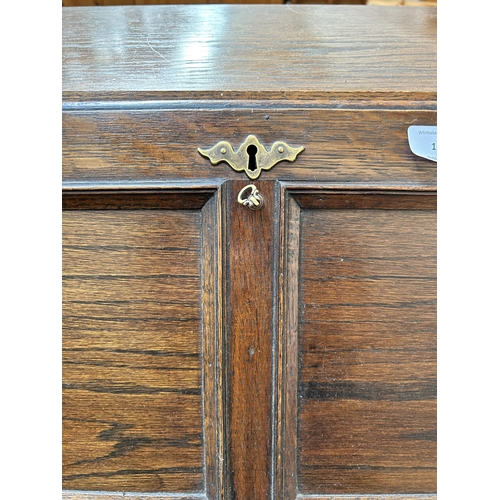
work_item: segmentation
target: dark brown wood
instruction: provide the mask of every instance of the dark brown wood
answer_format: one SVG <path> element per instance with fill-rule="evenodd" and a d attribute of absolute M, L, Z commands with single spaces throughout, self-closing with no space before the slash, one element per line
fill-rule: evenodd
<path fill-rule="evenodd" d="M 285 240 L 287 247 L 283 336 L 284 404 L 283 445 L 283 498 L 295 498 L 297 494 L 428 493 L 435 491 L 436 430 L 435 243 L 435 196 L 430 193 L 350 193 L 309 190 L 287 199 L 288 213 Z M 294 198 L 300 199 L 300 208 Z"/>
<path fill-rule="evenodd" d="M 226 464 L 226 431 L 224 426 L 226 411 L 226 402 L 224 396 L 224 342 L 222 298 L 223 281 L 222 274 L 223 270 L 222 253 L 223 238 L 222 215 L 222 191 L 220 188 L 202 209 L 202 253 L 203 257 L 201 270 L 202 286 L 203 344 L 203 373 L 204 413 L 203 411 L 205 442 L 205 491 L 207 500 L 214 500 L 226 497 L 227 484 Z"/>
<path fill-rule="evenodd" d="M 249 2 L 246 0 L 62 0 L 63 7 L 86 6 L 107 6 L 130 5 L 151 5 L 174 4 L 244 4 Z M 366 4 L 366 0 L 292 0 L 291 3 L 308 3 L 319 4 L 323 3 L 330 4 Z M 252 4 L 285 4 L 286 0 L 252 0 Z"/>
<path fill-rule="evenodd" d="M 280 222 L 281 235 L 280 284 L 279 320 L 278 338 L 277 411 L 278 426 L 277 431 L 277 467 L 276 498 L 281 500 L 295 499 L 298 493 L 297 480 L 297 451 L 298 447 L 297 436 L 298 358 L 298 333 L 299 281 L 300 221 L 300 207 L 282 184 L 280 191 L 280 198 L 283 209 Z"/>
<path fill-rule="evenodd" d="M 301 193 L 294 190 L 294 199 L 302 208 L 313 209 L 374 209 L 378 208 L 386 210 L 398 210 L 407 208 L 409 205 L 414 210 L 423 209 L 421 210 L 437 209 L 437 203 L 436 196 L 434 191 L 426 191 L 415 192 L 415 189 L 406 192 L 402 191 L 394 191 L 388 190 L 381 192 L 355 190 L 356 196 L 353 196 L 353 190 L 349 191 L 335 190 L 335 196 L 331 196 L 331 191 L 324 191 L 315 188 L 313 197 L 310 192 Z M 390 205 L 386 202 L 390 199 Z"/>
<path fill-rule="evenodd" d="M 291 0 L 290 4 L 334 4 L 355 5 L 365 5 L 367 0 Z"/>
<path fill-rule="evenodd" d="M 316 5 L 272 5 L 198 6 L 194 15 L 193 6 L 173 5 L 169 6 L 149 6 L 142 9 L 132 6 L 63 10 L 63 90 L 65 98 L 74 91 L 81 97 L 98 93 L 164 91 L 192 93 L 212 91 L 214 95 L 232 91 L 288 93 L 310 91 L 331 94 L 338 92 L 436 92 L 436 8 L 401 9 L 373 7 Z"/>
<path fill-rule="evenodd" d="M 192 191 L 184 190 L 183 192 L 175 191 L 170 193 L 163 191 L 149 190 L 145 192 L 138 190 L 123 190 L 89 191 L 87 190 L 83 193 L 77 190 L 73 191 L 66 191 L 63 200 L 63 209 L 70 210 L 88 210 L 90 206 L 94 210 L 130 210 L 139 209 L 144 210 L 151 209 L 155 210 L 176 209 L 201 209 L 213 194 L 213 189 L 205 192 L 198 190 Z"/>
<path fill-rule="evenodd" d="M 402 6 L 421 7 L 425 6 L 426 7 L 437 7 L 437 0 L 367 0 L 366 3 L 367 5 L 382 6 Z"/>
<path fill-rule="evenodd" d="M 124 496 L 123 494 L 112 494 L 101 492 L 85 492 L 63 491 L 62 496 L 62 500 L 123 500 Z M 206 500 L 207 497 L 203 494 L 192 494 L 186 495 L 180 494 L 178 495 L 157 493 L 152 497 L 156 500 Z M 128 500 L 151 500 L 151 494 L 136 494 L 130 493 L 125 497 Z"/>
<path fill-rule="evenodd" d="M 336 494 L 333 498 L 336 500 L 436 500 L 436 494 L 431 494 L 387 495 L 380 494 L 374 495 L 365 495 L 361 494 L 347 495 L 340 495 Z M 296 500 L 326 500 L 328 497 L 324 495 L 298 495 Z"/>
<path fill-rule="evenodd" d="M 208 492 L 210 498 L 217 498 L 221 483 L 221 463 L 215 450 L 224 443 L 219 424 L 221 411 L 219 353 L 220 322 L 217 303 L 219 291 L 219 203 L 215 197 L 201 210 L 200 198 L 188 190 L 186 199 L 179 205 L 182 192 L 132 193 L 72 192 L 64 196 L 63 243 L 63 486 L 69 489 L 118 491 Z M 193 202 L 189 210 L 165 210 L 165 206 L 185 207 Z"/>
<path fill-rule="evenodd" d="M 259 191 L 264 199 L 263 209 L 252 211 L 236 202 L 238 193 L 248 182 L 241 180 L 229 183 L 227 203 L 228 216 L 227 227 L 228 261 L 227 301 L 228 367 L 227 379 L 228 387 L 229 464 L 231 473 L 231 498 L 238 500 L 253 498 L 271 499 L 272 463 L 273 392 L 274 290 L 274 241 L 275 221 L 274 182 L 259 181 Z"/>
<path fill-rule="evenodd" d="M 113 6 L 136 5 L 152 5 L 175 4 L 234 4 L 247 3 L 247 0 L 62 0 L 62 7 L 89 6 Z M 284 0 L 252 0 L 252 3 L 257 4 L 280 4 L 284 3 Z M 344 0 L 347 4 L 350 0 Z"/>
<path fill-rule="evenodd" d="M 435 500 L 435 268 L 436 163 L 415 156 L 408 147 L 407 130 L 410 125 L 436 125 L 436 9 L 289 5 L 208 5 L 63 9 L 63 102 L 64 382 L 64 499 L 93 500 L 117 497 L 224 500 Z M 252 133 L 268 148 L 277 140 L 306 148 L 293 163 L 281 162 L 254 181 L 266 202 L 256 213 L 236 203 L 237 192 L 252 181 L 224 163 L 213 165 L 196 151 L 227 139 L 236 149 Z"/>
<path fill-rule="evenodd" d="M 88 92 L 73 90 L 63 92 L 63 110 L 132 109 L 140 109 L 145 107 L 151 109 L 161 109 L 165 108 L 186 109 L 194 103 L 201 109 L 214 108 L 218 109 L 239 108 L 265 105 L 283 107 L 285 103 L 294 107 L 338 107 L 360 109 L 421 109 L 435 109 L 437 95 L 435 91 L 417 90 L 401 91 L 383 90 L 360 91 L 341 90 L 332 92 L 317 90 L 292 90 L 288 91 L 268 90 L 247 90 L 241 91 L 227 90 L 223 92 L 211 90 L 190 91 L 174 90 L 149 90 L 135 91 L 119 90 L 110 92 L 105 90 Z"/>
<path fill-rule="evenodd" d="M 339 182 L 346 181 L 399 187 L 403 185 L 436 187 L 436 163 L 413 155 L 408 145 L 407 130 L 411 124 L 436 124 L 436 112 L 427 110 L 396 110 L 287 109 L 273 109 L 272 105 L 254 109 L 210 110 L 197 110 L 194 103 L 192 110 L 94 111 L 70 111 L 63 113 L 63 179 L 68 182 L 84 181 L 89 175 L 100 181 L 130 181 L 171 179 L 175 180 L 224 178 L 239 179 L 242 174 L 234 171 L 224 162 L 214 165 L 198 153 L 197 148 L 211 147 L 221 140 L 229 140 L 237 149 L 250 133 L 257 135 L 262 143 L 269 148 L 277 140 L 284 140 L 292 146 L 306 146 L 296 162 L 281 162 L 264 174 L 266 179 Z"/>

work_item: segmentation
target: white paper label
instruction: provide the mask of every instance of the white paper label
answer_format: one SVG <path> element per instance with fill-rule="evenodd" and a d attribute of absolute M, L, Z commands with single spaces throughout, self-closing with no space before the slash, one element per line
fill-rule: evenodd
<path fill-rule="evenodd" d="M 416 155 L 437 162 L 437 126 L 410 126 L 408 129 L 408 138 L 411 151 Z"/>

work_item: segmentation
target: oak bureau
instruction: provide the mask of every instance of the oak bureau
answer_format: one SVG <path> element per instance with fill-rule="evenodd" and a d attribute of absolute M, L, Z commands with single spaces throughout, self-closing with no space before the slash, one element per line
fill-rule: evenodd
<path fill-rule="evenodd" d="M 413 154 L 407 142 L 410 125 L 436 126 L 436 8 L 307 5 L 170 5 L 63 8 L 63 498 L 70 500 L 164 499 L 305 500 L 334 499 L 434 499 L 436 486 L 436 163 Z"/>

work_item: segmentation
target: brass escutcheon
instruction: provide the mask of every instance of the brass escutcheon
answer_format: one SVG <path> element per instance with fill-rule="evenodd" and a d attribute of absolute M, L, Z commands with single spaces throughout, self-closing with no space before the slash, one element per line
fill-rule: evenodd
<path fill-rule="evenodd" d="M 211 148 L 207 149 L 198 148 L 198 152 L 203 156 L 209 158 L 212 164 L 215 165 L 223 161 L 227 163 L 237 172 L 244 171 L 250 179 L 254 180 L 258 178 L 262 170 L 268 170 L 281 161 L 294 161 L 299 153 L 305 149 L 303 146 L 295 148 L 290 146 L 281 140 L 274 143 L 269 151 L 261 144 L 257 137 L 250 134 L 235 152 L 232 146 L 228 141 L 221 141 Z"/>

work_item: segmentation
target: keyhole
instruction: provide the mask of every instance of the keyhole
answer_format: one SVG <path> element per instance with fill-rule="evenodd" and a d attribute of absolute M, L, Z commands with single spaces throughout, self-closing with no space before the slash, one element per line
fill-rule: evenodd
<path fill-rule="evenodd" d="M 256 146 L 254 145 L 249 145 L 246 150 L 249 157 L 248 166 L 248 170 L 253 171 L 255 171 L 257 168 L 256 158 L 256 154 L 258 150 Z"/>

